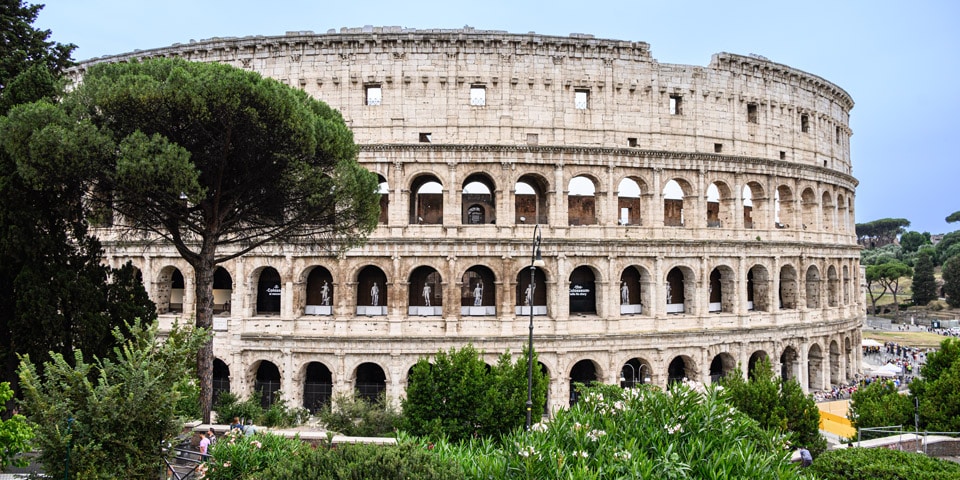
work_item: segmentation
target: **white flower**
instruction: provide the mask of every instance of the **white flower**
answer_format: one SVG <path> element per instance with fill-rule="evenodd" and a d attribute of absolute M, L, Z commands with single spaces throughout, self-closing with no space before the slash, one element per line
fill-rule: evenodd
<path fill-rule="evenodd" d="M 590 440 L 595 441 L 599 440 L 599 438 L 607 434 L 606 433 L 605 431 L 601 430 L 594 429 L 587 433 L 587 436 Z"/>
<path fill-rule="evenodd" d="M 589 454 L 585 451 L 579 450 L 575 450 L 577 451 L 573 451 L 571 455 L 575 457 L 588 458 Z"/>
<path fill-rule="evenodd" d="M 534 424 L 530 427 L 531 431 L 538 432 L 546 432 L 548 429 L 548 425 L 542 422 L 539 422 Z"/>
<path fill-rule="evenodd" d="M 674 434 L 680 432 L 682 432 L 682 427 L 678 422 L 678 424 L 671 426 L 667 426 L 665 427 L 666 431 L 670 434 Z"/>
<path fill-rule="evenodd" d="M 537 453 L 533 446 L 526 446 L 522 448 L 518 451 L 518 455 L 523 456 L 521 457 L 527 458 L 536 455 Z"/>
<path fill-rule="evenodd" d="M 614 458 L 620 460 L 630 460 L 632 456 L 630 452 L 626 451 L 620 451 L 613 454 Z"/>

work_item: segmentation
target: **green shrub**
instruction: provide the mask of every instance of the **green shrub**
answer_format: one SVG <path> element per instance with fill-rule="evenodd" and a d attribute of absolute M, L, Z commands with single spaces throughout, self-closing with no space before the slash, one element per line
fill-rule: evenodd
<path fill-rule="evenodd" d="M 218 422 L 223 423 L 229 423 L 235 417 L 243 421 L 249 420 L 257 424 L 264 412 L 260 404 L 260 392 L 254 391 L 246 400 L 242 400 L 235 394 L 231 392 L 221 392 L 219 396 L 218 401 L 214 409 L 217 413 Z"/>
<path fill-rule="evenodd" d="M 210 450 L 211 459 L 200 467 L 205 476 L 200 477 L 210 480 L 259 480 L 265 478 L 263 471 L 269 467 L 282 470 L 293 468 L 292 466 L 298 464 L 311 449 L 310 445 L 303 442 L 298 438 L 287 438 L 270 434 L 245 435 L 237 430 L 232 430 L 220 438 Z"/>
<path fill-rule="evenodd" d="M 690 383 L 674 385 L 668 393 L 649 386 L 627 389 L 607 385 L 596 385 L 585 388 L 579 402 L 568 410 L 558 411 L 551 422 L 534 424 L 529 433 L 519 429 L 499 442 L 489 439 L 472 439 L 460 445 L 438 440 L 432 451 L 446 461 L 460 464 L 470 479 L 609 479 L 632 478 L 683 479 L 802 479 L 798 466 L 789 462 L 790 454 L 781 435 L 759 428 L 757 422 L 729 405 L 723 389 Z M 428 440 L 420 440 L 422 446 L 429 447 Z"/>
<path fill-rule="evenodd" d="M 319 418 L 329 431 L 335 432 L 349 436 L 381 437 L 393 435 L 401 422 L 401 416 L 394 406 L 381 393 L 376 402 L 370 402 L 355 393 L 351 394 L 337 393 L 330 404 L 324 405 L 318 413 Z"/>
<path fill-rule="evenodd" d="M 309 413 L 306 409 L 300 408 L 288 408 L 286 402 L 283 398 L 279 398 L 264 412 L 257 423 L 270 427 L 293 427 L 299 425 L 309 417 Z"/>
<path fill-rule="evenodd" d="M 816 459 L 808 471 L 820 479 L 825 480 L 940 480 L 960 479 L 960 464 L 928 457 L 922 454 L 877 448 L 872 449 L 860 448 L 837 449 L 826 452 Z"/>
<path fill-rule="evenodd" d="M 195 372 L 191 372 L 178 381 L 174 386 L 174 390 L 177 394 L 178 399 L 175 404 L 175 411 L 177 416 L 186 419 L 199 419 L 201 415 L 199 400 L 199 395 L 200 391 Z"/>
<path fill-rule="evenodd" d="M 436 455 L 416 444 L 408 443 L 397 446 L 363 445 L 340 445 L 333 449 L 321 448 L 304 452 L 296 461 L 279 462 L 264 471 L 258 478 L 265 480 L 295 480 L 306 479 L 329 480 L 351 480 L 355 479 L 372 480 L 412 479 L 421 480 L 457 480 L 465 478 L 459 464 L 444 462 Z"/>

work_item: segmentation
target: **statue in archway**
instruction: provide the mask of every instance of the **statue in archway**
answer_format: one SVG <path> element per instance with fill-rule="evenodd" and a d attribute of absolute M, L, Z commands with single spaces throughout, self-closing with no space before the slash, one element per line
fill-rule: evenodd
<path fill-rule="evenodd" d="M 325 280 L 321 288 L 321 301 L 322 305 L 326 306 L 330 306 L 330 288 L 328 282 Z"/>
<path fill-rule="evenodd" d="M 482 306 L 483 288 L 483 284 L 480 280 L 475 287 L 473 292 L 474 302 L 474 306 Z"/>
<path fill-rule="evenodd" d="M 629 298 L 629 288 L 626 283 L 627 282 L 622 282 L 622 285 L 620 290 L 621 292 L 621 303 L 625 305 L 629 304 L 630 303 Z"/>
<path fill-rule="evenodd" d="M 379 289 L 378 285 L 375 281 L 372 286 L 370 291 L 371 299 L 371 306 L 378 306 L 379 302 Z"/>
<path fill-rule="evenodd" d="M 422 295 L 424 299 L 424 306 L 428 306 L 427 307 L 431 306 L 430 297 L 431 292 L 431 288 L 429 284 L 428 283 L 424 285 Z"/>

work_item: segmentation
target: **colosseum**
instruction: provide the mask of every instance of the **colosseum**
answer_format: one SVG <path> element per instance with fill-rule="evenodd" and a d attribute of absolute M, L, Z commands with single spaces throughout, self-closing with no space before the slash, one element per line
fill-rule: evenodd
<path fill-rule="evenodd" d="M 85 63 L 154 57 L 181 57 L 192 61 L 219 62 L 254 71 L 301 89 L 340 110 L 360 146 L 359 162 L 380 177 L 381 222 L 364 246 L 335 257 L 316 244 L 278 244 L 223 264 L 215 278 L 214 388 L 244 395 L 259 389 L 268 400 L 280 392 L 289 403 L 315 409 L 339 391 L 401 398 L 413 363 L 438 351 L 474 344 L 491 364 L 504 351 L 521 356 L 531 324 L 541 367 L 550 377 L 548 410 L 575 403 L 574 382 L 665 385 L 685 377 L 709 383 L 739 367 L 747 372 L 765 357 L 783 377 L 796 378 L 807 392 L 851 381 L 861 369 L 860 331 L 865 311 L 854 223 L 855 178 L 851 174 L 849 115 L 854 103 L 846 91 L 822 78 L 755 55 L 715 54 L 707 67 L 658 63 L 645 42 L 600 39 L 584 34 L 557 36 L 474 30 L 422 30 L 366 27 L 241 38 L 217 38 L 90 60 Z M 193 272 L 173 248 L 151 242 L 110 241 L 105 241 L 111 264 L 131 261 L 139 268 L 165 326 L 194 311 Z M 535 253 L 542 253 L 542 267 L 533 267 Z"/>

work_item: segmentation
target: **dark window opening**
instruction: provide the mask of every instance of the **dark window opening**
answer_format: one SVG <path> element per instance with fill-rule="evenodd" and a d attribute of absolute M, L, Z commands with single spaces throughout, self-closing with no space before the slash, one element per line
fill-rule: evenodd
<path fill-rule="evenodd" d="M 633 137 L 628 137 L 628 146 L 631 147 L 637 147 L 637 138 Z"/>
<path fill-rule="evenodd" d="M 759 123 L 758 118 L 758 105 L 754 103 L 747 104 L 747 109 L 748 123 L 755 123 L 753 124 Z"/>
<path fill-rule="evenodd" d="M 806 114 L 802 114 L 801 117 L 801 132 L 804 133 L 808 133 L 809 131 L 809 116 Z"/>
<path fill-rule="evenodd" d="M 419 133 L 419 142 L 422 143 L 431 143 L 431 135 L 433 134 L 426 132 L 423 132 Z"/>
<path fill-rule="evenodd" d="M 722 147 L 723 147 L 722 143 L 715 143 L 714 146 L 714 152 L 717 153 L 722 153 Z"/>
<path fill-rule="evenodd" d="M 682 97 L 678 95 L 671 95 L 669 98 L 669 106 L 671 115 L 682 115 Z"/>

